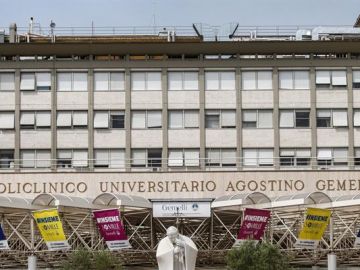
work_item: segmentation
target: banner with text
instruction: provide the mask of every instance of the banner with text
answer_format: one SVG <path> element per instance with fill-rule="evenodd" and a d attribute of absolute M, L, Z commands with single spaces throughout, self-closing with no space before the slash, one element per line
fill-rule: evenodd
<path fill-rule="evenodd" d="M 69 249 L 70 247 L 65 236 L 62 224 L 60 219 L 59 214 L 57 209 L 48 209 L 44 210 L 34 211 L 33 215 L 38 227 L 41 234 L 49 250 L 60 250 Z"/>
<path fill-rule="evenodd" d="M 307 208 L 306 215 L 302 230 L 300 231 L 298 239 L 295 244 L 295 247 L 300 248 L 315 249 L 319 243 L 328 225 L 330 218 L 331 214 L 331 210 L 312 208 Z"/>
<path fill-rule="evenodd" d="M 120 213 L 118 209 L 106 209 L 104 210 L 93 211 L 93 215 L 96 223 L 101 235 L 104 239 L 107 245 L 110 250 L 115 250 L 127 248 L 132 248 L 127 237 L 124 227 L 120 218 Z"/>
<path fill-rule="evenodd" d="M 0 227 L 0 250 L 5 250 L 9 249 L 8 243 L 5 235 L 3 230 L 1 226 Z"/>
<path fill-rule="evenodd" d="M 238 246 L 245 240 L 252 240 L 259 241 L 263 235 L 267 224 L 270 217 L 270 211 L 266 210 L 255 209 L 251 209 L 247 208 L 244 212 L 244 218 L 238 234 L 237 239 L 234 246 Z"/>

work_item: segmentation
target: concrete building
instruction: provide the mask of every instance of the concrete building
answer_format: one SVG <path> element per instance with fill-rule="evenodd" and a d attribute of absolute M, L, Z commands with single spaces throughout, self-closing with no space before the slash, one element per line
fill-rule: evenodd
<path fill-rule="evenodd" d="M 360 36 L 360 27 L 321 27 L 285 29 L 277 27 L 270 29 L 236 27 L 225 37 L 209 37 L 195 25 L 187 29 L 163 29 L 142 33 L 124 33 L 114 28 L 105 33 L 91 29 L 85 34 L 77 34 L 76 29 L 44 29 L 39 33 L 32 26 L 26 31 L 12 24 L 8 33 L 0 34 L 0 129 L 0 196 L 33 198 L 40 193 L 48 193 L 85 198 L 95 198 L 102 193 L 137 195 L 153 200 L 182 201 L 213 200 L 220 197 L 260 192 L 270 200 L 284 196 L 320 192 L 327 202 L 343 196 L 356 196 L 360 191 Z M 299 264 L 307 263 L 305 257 Z"/>

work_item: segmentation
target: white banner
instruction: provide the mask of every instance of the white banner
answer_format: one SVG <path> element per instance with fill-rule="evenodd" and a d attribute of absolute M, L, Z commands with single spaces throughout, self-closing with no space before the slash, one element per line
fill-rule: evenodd
<path fill-rule="evenodd" d="M 106 241 L 107 247 L 108 245 L 109 250 L 116 250 L 123 249 L 127 249 L 131 248 L 131 246 L 129 242 L 129 240 L 116 240 L 112 241 Z"/>
<path fill-rule="evenodd" d="M 207 201 L 153 201 L 153 216 L 158 218 L 165 217 L 202 217 L 206 218 L 211 216 L 211 203 Z"/>
<path fill-rule="evenodd" d="M 0 243 L 0 250 L 6 250 L 10 249 L 8 245 L 8 244 L 7 240 L 1 240 Z"/>

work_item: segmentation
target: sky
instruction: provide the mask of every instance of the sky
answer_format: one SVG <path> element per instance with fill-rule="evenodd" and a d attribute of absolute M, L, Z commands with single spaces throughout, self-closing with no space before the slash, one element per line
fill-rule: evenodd
<path fill-rule="evenodd" d="M 96 26 L 152 26 L 156 25 L 189 26 L 193 23 L 201 23 L 215 26 L 220 26 L 239 21 L 240 25 L 352 25 L 360 13 L 360 0 L 0 0 L 1 13 L 0 20 L 0 28 L 8 28 L 10 23 L 16 22 L 18 26 L 28 26 L 29 18 L 34 16 L 35 22 L 40 23 L 42 27 L 48 26 L 52 19 L 58 26 L 91 26 L 92 22 Z"/>

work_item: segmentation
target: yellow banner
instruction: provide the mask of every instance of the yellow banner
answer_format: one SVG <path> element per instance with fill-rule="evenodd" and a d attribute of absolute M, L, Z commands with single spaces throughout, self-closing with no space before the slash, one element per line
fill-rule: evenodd
<path fill-rule="evenodd" d="M 330 218 L 331 214 L 331 210 L 312 208 L 308 208 L 307 210 L 305 219 L 303 227 L 300 233 L 297 241 L 295 245 L 296 247 L 307 248 L 316 248 L 324 233 L 328 225 Z"/>
<path fill-rule="evenodd" d="M 33 214 L 34 217 L 40 232 L 44 240 L 50 249 L 60 249 L 65 247 L 68 245 L 66 239 L 63 229 L 63 227 L 60 219 L 59 214 L 57 209 L 49 209 L 45 210 L 34 211 Z"/>

